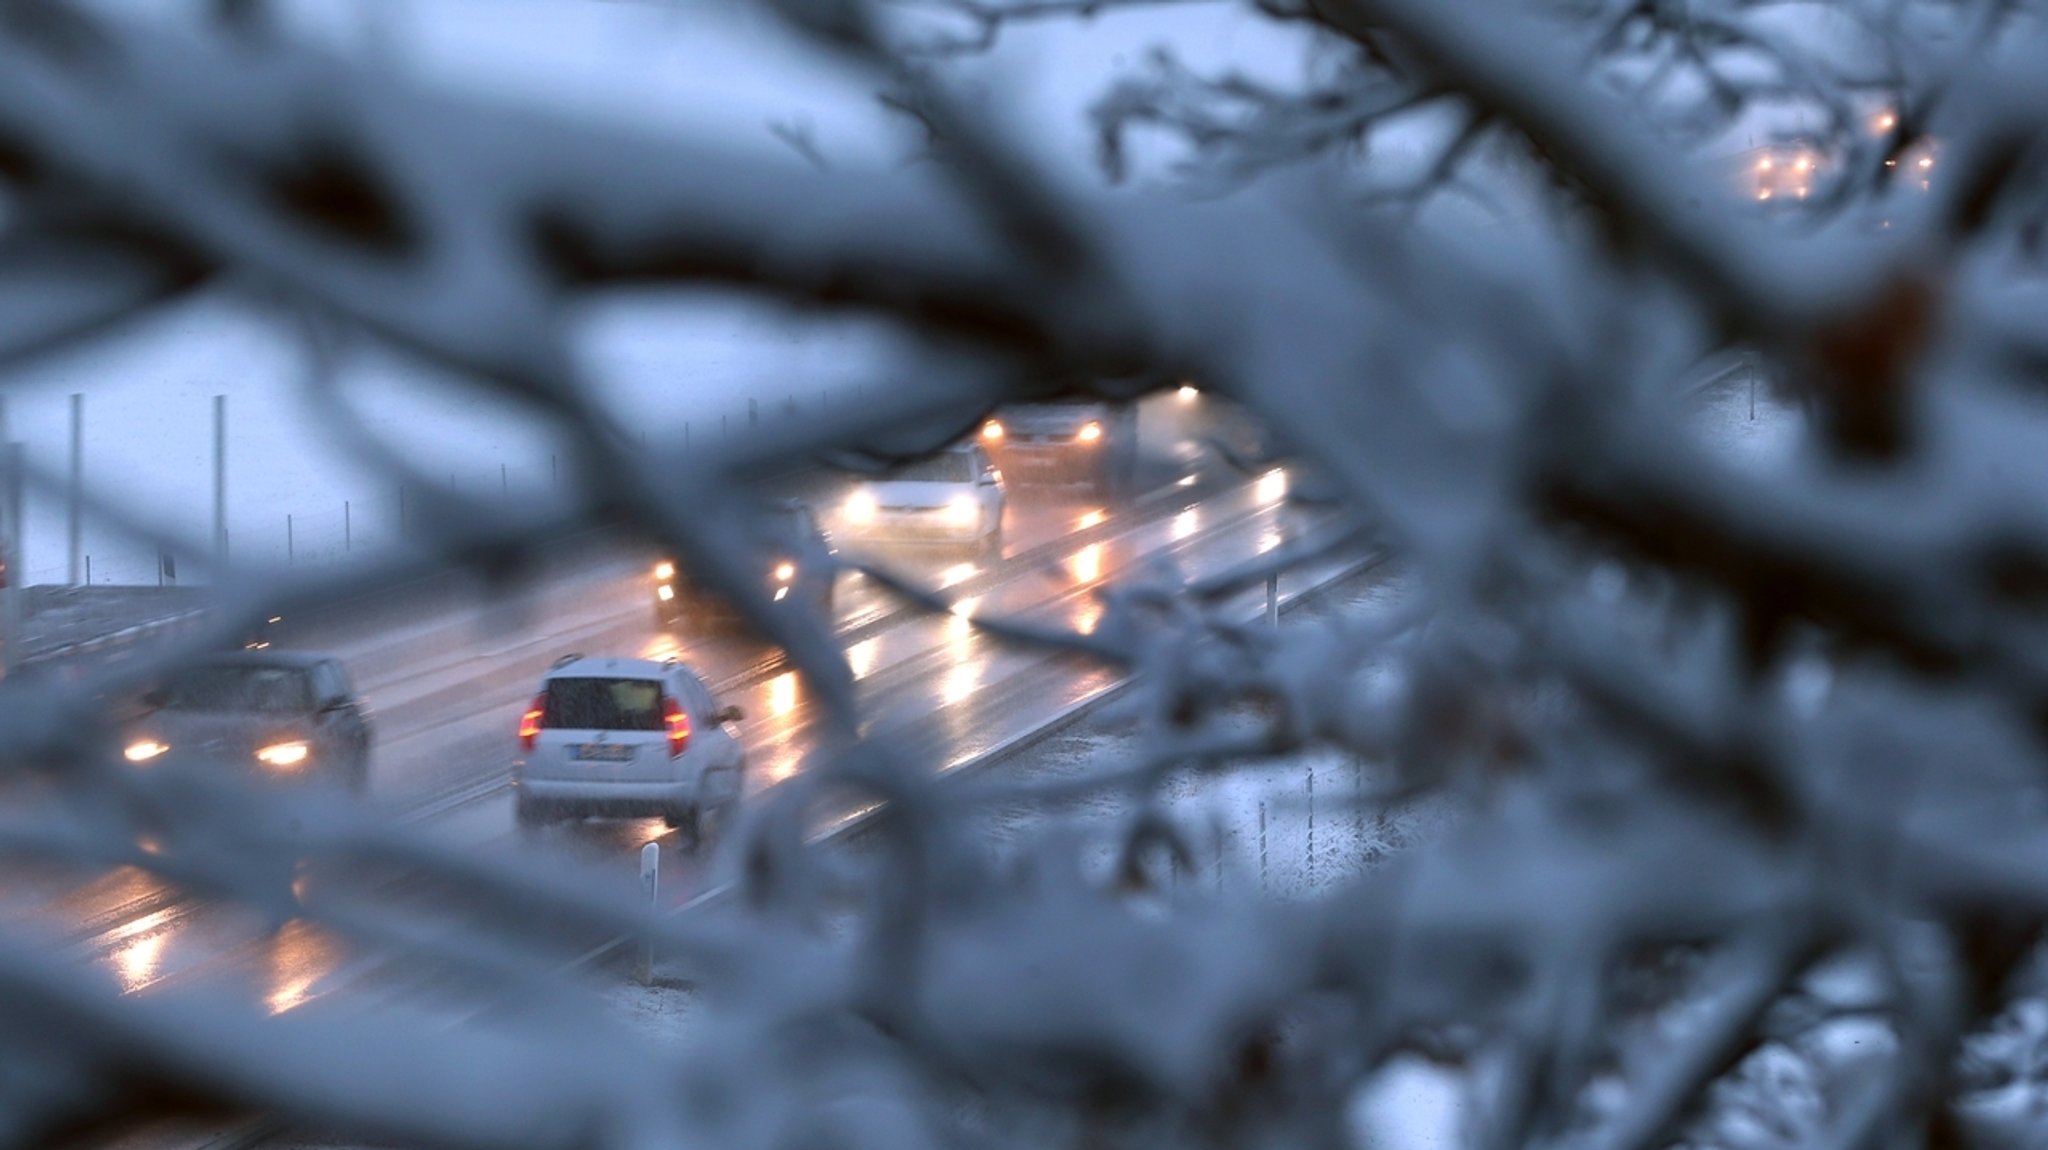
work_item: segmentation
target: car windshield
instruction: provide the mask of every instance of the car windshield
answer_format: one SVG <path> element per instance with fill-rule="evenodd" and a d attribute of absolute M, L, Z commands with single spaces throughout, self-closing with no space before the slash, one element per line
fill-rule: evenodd
<path fill-rule="evenodd" d="M 975 479 L 974 463 L 966 452 L 949 451 L 944 453 L 908 464 L 891 471 L 886 477 L 887 481 L 970 483 Z"/>
<path fill-rule="evenodd" d="M 661 684 L 657 680 L 613 678 L 581 677 L 552 679 L 548 682 L 542 722 L 544 727 L 633 731 L 660 731 L 665 727 L 661 704 Z"/>
<path fill-rule="evenodd" d="M 309 674 L 301 668 L 266 666 L 199 666 L 186 669 L 169 680 L 163 691 L 163 707 L 179 710 L 231 711 L 276 714 L 307 712 L 312 707 L 312 693 Z"/>

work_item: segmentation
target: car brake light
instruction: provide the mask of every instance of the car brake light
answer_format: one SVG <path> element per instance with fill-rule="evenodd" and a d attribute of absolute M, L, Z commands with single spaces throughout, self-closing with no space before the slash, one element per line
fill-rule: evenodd
<path fill-rule="evenodd" d="M 681 757 L 687 748 L 691 733 L 690 719 L 673 697 L 664 696 L 663 703 L 670 758 Z"/>
<path fill-rule="evenodd" d="M 536 745 L 538 732 L 542 729 L 546 694 L 536 695 L 529 708 L 522 715 L 518 730 L 518 735 L 522 749 L 526 751 L 532 751 Z"/>

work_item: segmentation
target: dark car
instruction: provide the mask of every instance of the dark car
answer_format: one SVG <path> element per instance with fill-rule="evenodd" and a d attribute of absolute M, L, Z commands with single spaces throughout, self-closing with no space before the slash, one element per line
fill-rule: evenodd
<path fill-rule="evenodd" d="M 343 665 L 334 657 L 313 653 L 260 650 L 217 655 L 182 665 L 143 697 L 144 713 L 132 721 L 123 754 L 132 764 L 175 763 L 216 768 L 226 767 L 281 781 L 326 781 L 359 793 L 367 788 L 371 727 L 367 709 L 357 697 Z"/>
<path fill-rule="evenodd" d="M 833 550 L 812 509 L 798 500 L 774 503 L 753 524 L 758 553 L 764 556 L 761 573 L 762 585 L 774 603 L 810 603 L 827 619 L 833 611 L 836 569 L 830 559 Z M 733 622 L 737 613 L 722 597 L 696 584 L 682 563 L 663 557 L 652 569 L 657 625 L 666 629 L 688 624 L 703 626 Z"/>

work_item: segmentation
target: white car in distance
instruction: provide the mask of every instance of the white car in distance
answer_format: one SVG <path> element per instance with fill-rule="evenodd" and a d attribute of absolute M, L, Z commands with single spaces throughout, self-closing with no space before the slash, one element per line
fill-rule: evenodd
<path fill-rule="evenodd" d="M 932 544 L 963 548 L 980 555 L 999 554 L 1006 497 L 1002 474 L 979 445 L 961 444 L 857 484 L 841 507 L 839 531 L 847 537 L 870 544 Z"/>
<path fill-rule="evenodd" d="M 518 730 L 521 753 L 514 765 L 515 806 L 519 827 L 529 830 L 553 821 L 586 816 L 659 817 L 695 838 L 703 812 L 724 810 L 738 800 L 745 767 L 744 749 L 729 725 L 743 718 L 737 706 L 719 706 L 698 674 L 679 661 L 571 656 L 560 659 L 544 676 L 540 692 L 523 715 Z"/>

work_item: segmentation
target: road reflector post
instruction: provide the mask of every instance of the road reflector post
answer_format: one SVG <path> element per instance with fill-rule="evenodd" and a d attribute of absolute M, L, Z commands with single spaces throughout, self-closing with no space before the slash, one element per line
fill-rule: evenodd
<path fill-rule="evenodd" d="M 658 893 L 660 858 L 660 848 L 658 842 L 649 842 L 643 846 L 640 859 L 640 874 L 641 886 L 651 919 L 658 909 Z M 640 980 L 643 985 L 650 985 L 653 980 L 655 943 L 650 933 L 642 950 L 640 968 Z"/>
<path fill-rule="evenodd" d="M 1269 626 L 1277 629 L 1279 618 L 1278 595 L 1278 572 L 1268 574 L 1266 590 L 1267 594 L 1266 615 Z"/>

